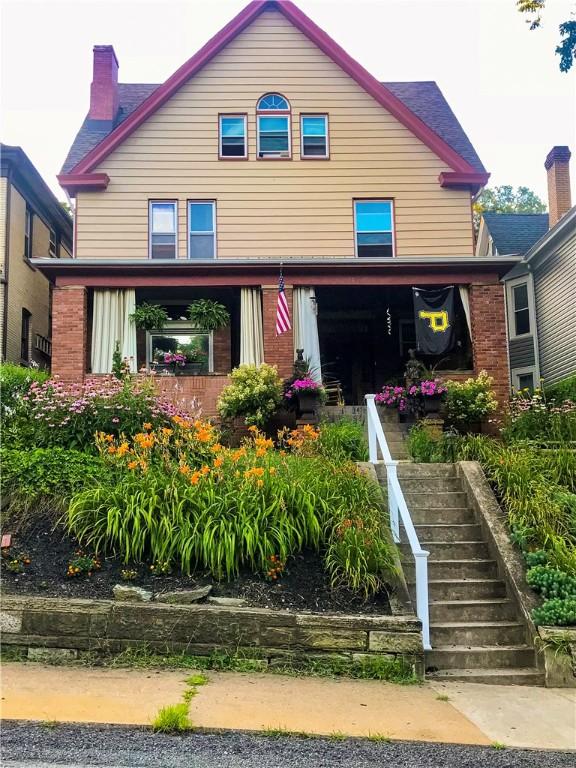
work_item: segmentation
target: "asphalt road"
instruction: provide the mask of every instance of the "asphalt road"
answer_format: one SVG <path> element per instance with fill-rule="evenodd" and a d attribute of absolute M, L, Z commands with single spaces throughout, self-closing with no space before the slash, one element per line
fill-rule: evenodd
<path fill-rule="evenodd" d="M 2 724 L 1 745 L 2 768 L 85 768 L 95 766 L 107 768 L 274 768 L 373 768 L 382 766 L 402 768 L 575 768 L 575 753 L 544 752 L 408 742 L 378 743 L 355 739 L 340 741 L 328 739 L 265 736 L 230 732 L 218 734 L 194 733 L 177 736 L 160 735 L 141 728 L 19 723 L 6 721 Z"/>

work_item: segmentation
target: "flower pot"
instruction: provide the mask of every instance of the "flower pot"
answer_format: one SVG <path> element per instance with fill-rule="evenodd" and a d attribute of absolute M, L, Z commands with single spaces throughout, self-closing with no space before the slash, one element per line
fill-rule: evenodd
<path fill-rule="evenodd" d="M 439 412 L 441 408 L 443 400 L 442 395 L 433 395 L 429 396 L 425 396 L 423 399 L 423 409 L 425 414 L 434 414 Z"/>
<path fill-rule="evenodd" d="M 315 414 L 318 409 L 320 400 L 319 393 L 315 392 L 303 392 L 298 394 L 298 408 L 300 416 L 307 414 Z"/>

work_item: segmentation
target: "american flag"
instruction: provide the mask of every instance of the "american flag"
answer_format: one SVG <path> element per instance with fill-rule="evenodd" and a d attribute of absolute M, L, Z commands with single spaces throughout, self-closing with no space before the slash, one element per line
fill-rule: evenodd
<path fill-rule="evenodd" d="M 280 335 L 285 332 L 291 330 L 290 314 L 285 292 L 285 285 L 283 276 L 280 275 L 279 281 L 277 305 L 276 324 L 276 335 Z"/>

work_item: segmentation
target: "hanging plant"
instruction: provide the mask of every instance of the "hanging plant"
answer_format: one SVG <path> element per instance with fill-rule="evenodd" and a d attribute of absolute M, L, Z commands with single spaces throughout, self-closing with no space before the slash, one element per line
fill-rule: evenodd
<path fill-rule="evenodd" d="M 216 301 L 205 299 L 199 299 L 190 304 L 187 309 L 188 317 L 196 328 L 207 331 L 214 331 L 227 326 L 230 321 L 230 314 L 224 305 Z"/>
<path fill-rule="evenodd" d="M 149 330 L 162 330 L 169 319 L 170 319 L 165 309 L 158 305 L 153 305 L 145 302 L 136 307 L 135 311 L 129 317 L 135 324 L 138 329 Z"/>

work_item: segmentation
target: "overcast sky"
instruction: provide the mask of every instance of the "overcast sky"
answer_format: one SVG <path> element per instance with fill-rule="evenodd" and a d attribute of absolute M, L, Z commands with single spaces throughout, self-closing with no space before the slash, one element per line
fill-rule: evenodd
<path fill-rule="evenodd" d="M 490 184 L 528 185 L 546 200 L 545 157 L 552 145 L 569 145 L 573 152 L 573 202 L 576 198 L 576 72 L 560 73 L 554 49 L 559 39 L 558 26 L 576 9 L 573 0 L 548 0 L 542 30 L 530 32 L 523 16 L 516 11 L 516 0 L 298 0 L 298 5 L 379 80 L 436 80 L 492 176 Z M 121 82 L 161 83 L 247 3 L 239 0 L 1 0 L 1 52 L 0 107 L 2 115 L 1 141 L 22 147 L 61 200 L 64 196 L 55 178 L 88 108 L 93 44 L 113 44 L 119 60 Z"/>

